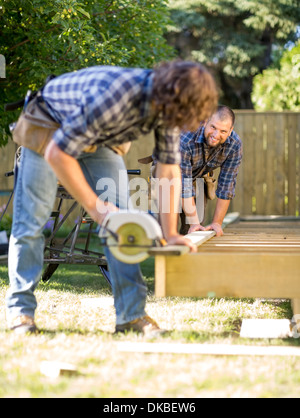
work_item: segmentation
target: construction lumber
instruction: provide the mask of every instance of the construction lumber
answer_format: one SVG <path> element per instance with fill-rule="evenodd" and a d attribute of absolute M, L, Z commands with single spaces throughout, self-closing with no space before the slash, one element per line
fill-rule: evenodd
<path fill-rule="evenodd" d="M 249 216 L 244 216 L 240 218 L 241 221 L 254 222 L 288 222 L 299 221 L 300 217 L 292 216 L 271 215 L 270 215 L 247 215 Z"/>
<path fill-rule="evenodd" d="M 150 249 L 147 253 L 151 256 L 178 256 L 186 254 L 189 252 L 189 248 L 186 246 L 175 245 L 171 246 L 172 245 L 167 245 L 164 247 L 158 247 Z M 205 243 L 216 235 L 215 231 L 196 231 L 185 236 L 185 237 L 191 240 L 193 244 L 199 247 Z M 239 215 L 238 211 L 233 213 L 229 213 L 224 219 L 222 227 L 225 228 L 232 223 L 239 219 Z"/>
<path fill-rule="evenodd" d="M 299 274 L 300 268 L 300 260 L 299 253 L 266 253 L 257 251 L 244 253 L 226 252 L 205 252 L 194 254 L 187 254 L 181 257 L 170 258 L 161 256 L 156 258 L 155 272 L 156 280 L 156 297 L 173 296 L 196 297 L 206 297 L 212 295 L 216 297 L 231 297 L 242 298 L 246 297 L 257 298 L 284 298 L 291 299 L 300 298 Z M 163 281 L 163 285 L 158 283 Z"/>
<path fill-rule="evenodd" d="M 167 245 L 164 247 L 159 247 L 153 248 L 147 252 L 152 256 L 156 256 L 160 255 L 165 256 L 177 256 L 189 253 L 189 247 L 181 245 Z M 195 245 L 199 246 L 201 245 L 216 235 L 215 231 L 197 231 L 190 234 L 186 235 L 186 238 L 189 238 Z"/>
<path fill-rule="evenodd" d="M 299 321 L 300 319 L 300 298 L 298 299 L 294 299 L 293 297 L 292 301 L 292 305 L 293 313 L 294 315 L 298 315 L 299 317 Z"/>
<path fill-rule="evenodd" d="M 138 353 L 144 353 L 191 354 L 218 356 L 279 356 L 300 357 L 300 347 L 286 346 L 265 346 L 217 344 L 192 344 L 170 343 L 152 343 L 122 342 L 116 344 L 117 350 L 121 352 Z"/>
<path fill-rule="evenodd" d="M 227 214 L 225 217 L 222 225 L 223 229 L 227 227 L 229 225 L 239 220 L 240 219 L 240 215 L 239 212 L 234 212 Z"/>
<path fill-rule="evenodd" d="M 255 339 L 259 338 L 266 339 L 276 339 L 289 338 L 293 337 L 293 333 L 292 326 L 290 320 L 286 319 L 243 319 L 240 333 L 240 337 L 245 338 Z"/>
<path fill-rule="evenodd" d="M 293 300 L 294 314 L 300 314 L 300 285 L 299 281 L 300 261 L 300 222 L 294 222 L 292 230 L 289 222 L 273 222 L 261 223 L 257 226 L 251 222 L 240 222 L 232 224 L 227 228 L 223 237 L 215 237 L 199 246 L 198 253 L 186 254 L 181 257 L 169 257 L 157 256 L 155 262 L 156 297 L 170 296 L 201 297 L 213 296 L 218 297 L 284 298 Z"/>

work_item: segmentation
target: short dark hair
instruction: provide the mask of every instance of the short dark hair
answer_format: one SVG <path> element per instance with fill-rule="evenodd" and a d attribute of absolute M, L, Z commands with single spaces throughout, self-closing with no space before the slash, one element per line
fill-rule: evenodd
<path fill-rule="evenodd" d="M 181 129 L 194 131 L 198 129 L 200 122 L 208 118 L 217 109 L 218 97 L 218 90 L 214 78 L 204 66 L 198 63 L 188 61 L 176 60 L 159 65 L 154 71 L 154 76 L 152 100 L 155 106 L 157 111 L 162 112 L 164 121 L 169 128 L 173 128 L 177 127 Z"/>
<path fill-rule="evenodd" d="M 227 106 L 223 105 L 219 105 L 216 110 L 215 114 L 217 114 L 220 119 L 220 120 L 224 121 L 225 120 L 230 119 L 232 123 L 232 126 L 234 126 L 235 120 L 235 114 L 232 109 Z"/>

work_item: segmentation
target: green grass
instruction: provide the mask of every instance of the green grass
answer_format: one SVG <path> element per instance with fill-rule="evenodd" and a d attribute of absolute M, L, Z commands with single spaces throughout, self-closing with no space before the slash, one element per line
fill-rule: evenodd
<path fill-rule="evenodd" d="M 7 266 L 0 266 L 0 397 L 47 397 L 158 398 L 235 397 L 300 397 L 300 359 L 285 357 L 221 357 L 196 355 L 124 353 L 118 351 L 115 343 L 120 341 L 141 342 L 147 340 L 131 333 L 124 336 L 114 336 L 115 314 L 113 306 L 98 308 L 88 308 L 82 303 L 85 299 L 102 297 L 111 300 L 111 291 L 96 267 L 60 266 L 48 284 L 40 283 L 36 293 L 38 304 L 36 322 L 42 333 L 37 336 L 17 336 L 6 330 L 4 298 L 8 287 Z M 147 311 L 161 326 L 171 331 L 166 336 L 158 338 L 157 342 L 247 344 L 258 345 L 300 345 L 299 340 L 245 340 L 238 337 L 242 318 L 292 318 L 290 301 L 283 300 L 239 299 L 155 298 L 153 293 L 154 287 L 154 260 L 150 259 L 141 264 L 148 287 Z M 43 361 L 62 361 L 74 364 L 79 373 L 72 377 L 62 376 L 56 379 L 48 378 L 40 373 L 40 366 Z"/>

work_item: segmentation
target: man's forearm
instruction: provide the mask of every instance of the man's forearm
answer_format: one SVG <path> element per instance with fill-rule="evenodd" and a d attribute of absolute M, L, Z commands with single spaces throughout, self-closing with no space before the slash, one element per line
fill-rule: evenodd
<path fill-rule="evenodd" d="M 231 201 L 230 200 L 226 200 L 220 199 L 218 197 L 217 201 L 214 215 L 212 223 L 216 223 L 220 225 L 222 225 L 225 217 L 229 208 L 230 203 Z"/>
<path fill-rule="evenodd" d="M 200 224 L 197 212 L 197 209 L 194 197 L 191 197 L 187 198 L 182 198 L 182 209 L 184 213 L 186 216 L 187 220 L 190 225 L 195 225 Z"/>
<path fill-rule="evenodd" d="M 158 163 L 156 170 L 156 176 L 159 181 L 159 203 L 161 224 L 164 235 L 167 240 L 172 236 L 178 235 L 177 229 L 178 219 L 178 213 L 181 189 L 181 176 L 180 167 L 177 165 L 170 165 Z"/>

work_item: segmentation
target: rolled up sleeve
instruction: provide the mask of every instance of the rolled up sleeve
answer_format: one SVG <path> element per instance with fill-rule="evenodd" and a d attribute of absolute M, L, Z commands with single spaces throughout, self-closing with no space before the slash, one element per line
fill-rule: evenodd
<path fill-rule="evenodd" d="M 155 130 L 155 147 L 153 155 L 154 159 L 164 164 L 180 164 L 181 160 L 180 147 L 180 133 L 179 129 L 168 129 L 160 127 Z"/>

